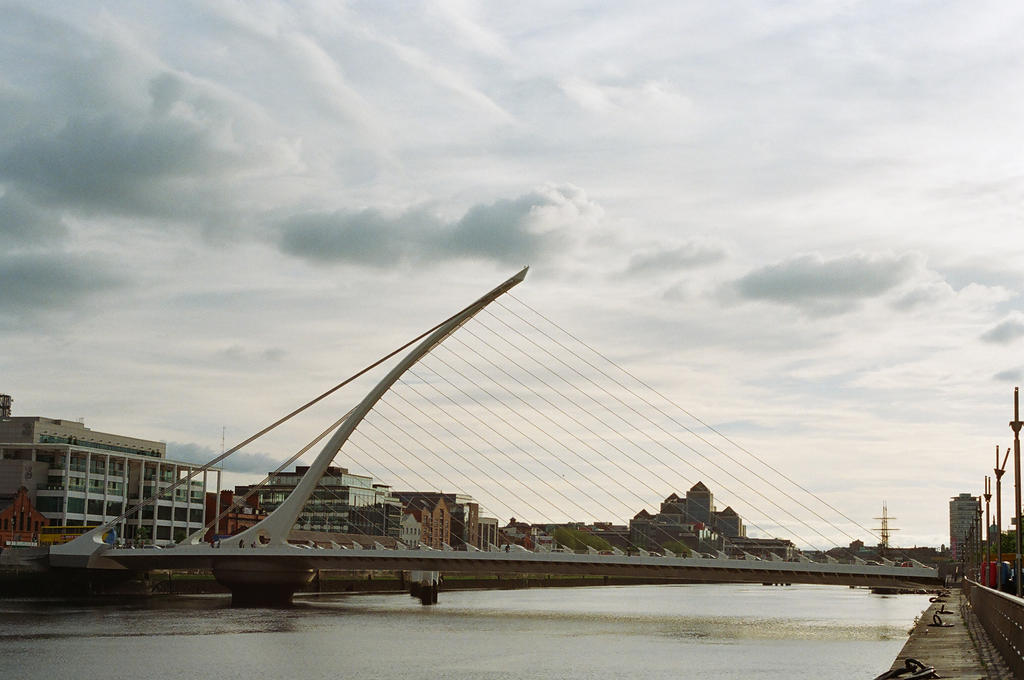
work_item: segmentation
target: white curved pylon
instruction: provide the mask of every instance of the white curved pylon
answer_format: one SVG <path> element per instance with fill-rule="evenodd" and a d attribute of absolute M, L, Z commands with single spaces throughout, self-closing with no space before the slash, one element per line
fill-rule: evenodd
<path fill-rule="evenodd" d="M 286 543 L 289 534 L 304 506 L 340 449 L 365 416 L 401 375 L 463 324 L 500 296 L 525 279 L 529 267 L 524 267 L 521 271 L 455 315 L 426 338 L 384 377 L 366 396 L 338 428 L 291 493 L 271 514 L 253 526 L 225 540 L 242 545 L 281 545 Z"/>

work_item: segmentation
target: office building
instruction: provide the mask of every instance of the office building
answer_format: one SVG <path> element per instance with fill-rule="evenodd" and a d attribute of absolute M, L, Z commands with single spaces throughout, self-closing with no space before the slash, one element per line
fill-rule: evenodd
<path fill-rule="evenodd" d="M 51 526 L 93 526 L 105 524 L 129 509 L 187 476 L 198 466 L 168 459 L 165 443 L 91 430 L 81 422 L 41 417 L 8 417 L 0 417 L 0 506 L 6 506 L 23 486 L 33 507 L 47 519 Z M 220 469 L 211 469 L 143 508 L 133 516 L 120 520 L 114 529 L 119 539 L 165 542 L 180 539 L 204 527 L 204 492 L 209 481 L 220 485 Z"/>
<path fill-rule="evenodd" d="M 971 530 L 980 531 L 981 525 L 980 519 L 981 515 L 981 498 L 967 493 L 962 493 L 950 499 L 949 509 L 950 544 L 952 561 L 956 562 L 962 559 Z"/>
<path fill-rule="evenodd" d="M 330 466 L 325 472 L 297 519 L 293 529 L 303 531 L 339 533 L 373 537 L 385 536 L 399 539 L 401 529 L 402 503 L 391 492 L 387 485 L 374 483 L 372 476 L 353 474 L 345 468 Z M 235 488 L 235 497 L 246 497 L 251 504 L 255 494 L 255 505 L 269 515 L 285 500 L 308 470 L 309 466 L 297 466 L 294 471 L 269 474 L 269 482 L 259 489 L 241 486 Z"/>

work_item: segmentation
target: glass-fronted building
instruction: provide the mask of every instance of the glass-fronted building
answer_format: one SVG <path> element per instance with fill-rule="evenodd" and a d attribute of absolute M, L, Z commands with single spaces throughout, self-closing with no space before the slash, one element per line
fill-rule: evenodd
<path fill-rule="evenodd" d="M 190 474 L 198 465 L 166 459 L 166 445 L 161 442 L 90 430 L 81 422 L 32 416 L 0 418 L 0 497 L 13 496 L 21 486 L 27 489 L 33 506 L 46 517 L 51 525 L 76 526 L 97 526 L 111 521 L 127 510 Z M 213 481 L 220 487 L 220 469 L 210 469 L 119 523 L 115 530 L 119 538 L 131 540 L 146 539 L 161 542 L 179 540 L 205 526 L 204 500 L 207 483 Z"/>
<path fill-rule="evenodd" d="M 356 534 L 368 536 L 388 536 L 398 539 L 401 533 L 402 505 L 400 500 L 392 495 L 388 486 L 374 483 L 372 476 L 354 474 L 343 468 L 331 466 L 326 471 L 298 517 L 294 528 L 298 530 L 332 533 Z M 255 492 L 258 507 L 269 515 L 285 500 L 308 470 L 308 466 L 297 466 L 294 471 L 269 474 L 268 483 L 261 488 L 235 487 L 235 497 L 251 496 Z"/>

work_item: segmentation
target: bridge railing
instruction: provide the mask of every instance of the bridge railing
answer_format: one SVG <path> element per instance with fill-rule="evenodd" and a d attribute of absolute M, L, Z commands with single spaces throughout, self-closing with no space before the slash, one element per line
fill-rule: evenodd
<path fill-rule="evenodd" d="M 1013 671 L 1015 677 L 1024 678 L 1024 599 L 1019 598 L 981 585 L 966 579 L 962 582 L 971 607 L 982 626 L 1006 663 Z"/>

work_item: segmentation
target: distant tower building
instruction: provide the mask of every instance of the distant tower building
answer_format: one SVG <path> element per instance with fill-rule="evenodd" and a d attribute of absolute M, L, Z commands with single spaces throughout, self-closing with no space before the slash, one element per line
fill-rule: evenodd
<path fill-rule="evenodd" d="M 713 519 L 712 514 L 714 511 L 713 494 L 703 483 L 698 481 L 690 490 L 686 492 L 686 513 L 690 521 L 701 522 L 710 526 Z"/>
<path fill-rule="evenodd" d="M 685 515 L 686 513 L 686 501 L 678 496 L 676 493 L 672 493 L 661 503 L 660 510 L 660 514 Z"/>
<path fill-rule="evenodd" d="M 745 537 L 746 534 L 745 527 L 739 515 L 729 506 L 722 511 L 714 512 L 714 529 L 721 535 L 728 538 Z"/>
<path fill-rule="evenodd" d="M 980 498 L 967 493 L 962 493 L 955 497 L 951 498 L 949 505 L 950 541 L 951 556 L 954 563 L 961 558 L 961 551 L 965 546 L 967 538 L 972 528 L 976 526 L 978 522 L 980 507 Z"/>

